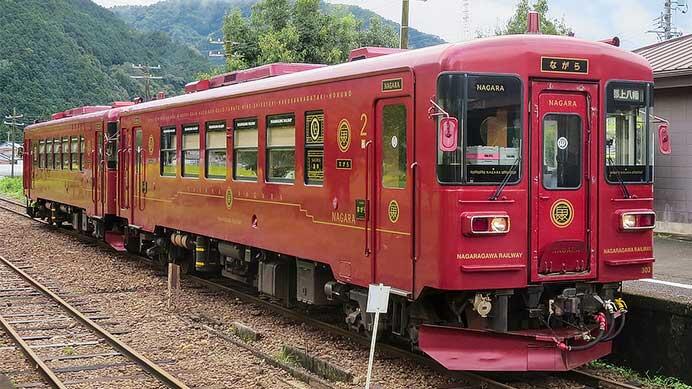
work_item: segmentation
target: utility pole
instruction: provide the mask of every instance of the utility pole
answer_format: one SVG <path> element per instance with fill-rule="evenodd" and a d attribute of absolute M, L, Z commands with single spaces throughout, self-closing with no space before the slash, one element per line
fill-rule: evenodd
<path fill-rule="evenodd" d="M 409 40 L 408 38 L 409 28 L 408 23 L 409 25 L 409 12 L 410 0 L 402 0 L 402 14 L 400 34 L 400 49 L 408 49 L 408 44 Z"/>
<path fill-rule="evenodd" d="M 140 76 L 129 76 L 133 79 L 143 79 L 145 82 L 145 101 L 150 101 L 150 90 L 151 80 L 160 80 L 164 77 L 156 76 L 152 76 L 152 70 L 161 70 L 161 65 L 153 66 L 149 66 L 148 64 L 142 65 L 141 64 L 137 65 L 132 64 L 133 69 L 141 71 L 142 75 Z"/>
<path fill-rule="evenodd" d="M 6 121 L 4 121 L 4 124 L 12 128 L 8 134 L 8 139 L 10 144 L 11 150 L 11 177 L 15 177 L 15 147 L 14 136 L 17 126 L 23 127 L 25 124 L 17 122 L 17 119 L 21 119 L 25 116 L 17 114 L 16 108 L 13 108 L 13 114 L 9 116 L 5 116 Z M 11 120 L 11 122 L 7 121 Z"/>
<path fill-rule="evenodd" d="M 672 18 L 674 11 L 679 11 L 683 14 L 687 13 L 688 9 L 687 0 L 664 0 L 664 9 L 660 16 L 654 20 L 656 29 L 648 31 L 650 33 L 656 33 L 660 42 L 681 36 L 682 32 L 678 31 L 673 25 Z"/>
<path fill-rule="evenodd" d="M 469 0 L 462 0 L 462 12 L 463 34 L 462 40 L 467 41 L 471 39 L 470 32 L 470 24 L 471 20 L 470 15 L 470 7 Z"/>
<path fill-rule="evenodd" d="M 408 49 L 409 41 L 409 22 L 410 4 L 410 0 L 402 0 L 402 13 L 400 35 L 400 49 Z M 428 0 L 418 0 L 425 2 Z"/>

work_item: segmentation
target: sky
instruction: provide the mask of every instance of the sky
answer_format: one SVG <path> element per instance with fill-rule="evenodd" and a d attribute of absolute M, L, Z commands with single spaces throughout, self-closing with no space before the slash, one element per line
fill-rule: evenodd
<path fill-rule="evenodd" d="M 573 29 L 577 37 L 590 40 L 598 40 L 616 36 L 620 37 L 623 48 L 633 49 L 656 42 L 656 35 L 645 32 L 654 28 L 653 20 L 662 14 L 664 0 L 549 0 L 551 18 L 564 18 L 566 24 Z M 464 39 L 464 30 L 462 22 L 462 0 L 411 0 L 410 26 L 424 32 L 440 36 L 447 41 L 456 42 Z M 512 15 L 517 0 L 468 0 L 471 24 L 470 34 L 473 38 L 478 31 L 491 31 Z M 372 10 L 390 20 L 399 21 L 401 16 L 401 0 L 325 0 L 331 3 L 351 4 Z M 684 14 L 676 12 L 673 17 L 674 25 L 683 33 L 692 33 L 692 12 Z M 99 4 L 106 6 L 130 4 L 141 5 L 155 3 L 161 0 L 94 0 Z"/>

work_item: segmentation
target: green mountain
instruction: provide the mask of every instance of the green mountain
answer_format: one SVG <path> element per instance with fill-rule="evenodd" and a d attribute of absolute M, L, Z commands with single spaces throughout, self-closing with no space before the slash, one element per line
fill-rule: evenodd
<path fill-rule="evenodd" d="M 209 51 L 219 50 L 222 46 L 209 44 L 209 38 L 222 39 L 222 26 L 224 16 L 229 9 L 239 8 L 245 17 L 250 14 L 252 5 L 258 0 L 167 0 L 147 6 L 122 6 L 110 8 L 131 26 L 141 31 L 160 32 L 166 32 L 173 38 L 194 48 L 203 55 L 208 55 Z M 324 9 L 333 9 L 340 8 L 351 13 L 357 18 L 367 24 L 371 17 L 381 18 L 385 24 L 399 30 L 399 24 L 382 18 L 374 12 L 356 6 L 336 5 L 323 3 Z M 430 46 L 446 42 L 439 37 L 410 29 L 410 47 L 415 48 Z M 223 58 L 211 58 L 212 62 L 219 64 L 223 63 Z"/>
<path fill-rule="evenodd" d="M 164 90 L 169 94 L 182 92 L 183 86 L 199 72 L 209 69 L 208 61 L 190 48 L 173 40 L 162 32 L 136 32 L 112 12 L 88 0 L 3 0 L 0 15 L 0 40 L 3 44 L 0 60 L 0 113 L 6 113 L 15 107 L 31 121 L 51 113 L 81 105 L 106 104 L 116 100 L 127 100 L 144 94 L 141 81 L 129 78 L 137 73 L 132 64 L 161 65 L 162 70 L 156 74 L 165 78 L 161 81 L 153 81 L 153 91 Z"/>

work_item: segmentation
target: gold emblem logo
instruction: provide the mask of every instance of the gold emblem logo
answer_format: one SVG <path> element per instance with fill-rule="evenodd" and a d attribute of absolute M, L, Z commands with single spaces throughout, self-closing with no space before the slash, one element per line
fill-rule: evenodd
<path fill-rule="evenodd" d="M 153 155 L 154 151 L 155 143 L 153 135 L 150 135 L 149 139 L 148 140 L 148 151 L 150 155 Z"/>
<path fill-rule="evenodd" d="M 388 214 L 389 218 L 392 223 L 396 223 L 398 221 L 400 213 L 399 205 L 397 201 L 396 200 L 392 200 L 389 204 L 388 209 Z"/>
<path fill-rule="evenodd" d="M 554 225 L 559 228 L 565 228 L 569 226 L 572 222 L 574 217 L 574 209 L 571 203 L 566 200 L 562 199 L 556 201 L 551 208 L 551 218 Z"/>
<path fill-rule="evenodd" d="M 351 142 L 351 129 L 350 124 L 347 119 L 342 119 L 339 124 L 338 131 L 338 145 L 341 152 L 346 152 L 349 150 Z"/>
<path fill-rule="evenodd" d="M 318 118 L 319 117 L 315 117 L 311 120 L 310 127 L 310 136 L 313 141 L 318 141 L 320 136 L 320 122 Z"/>
<path fill-rule="evenodd" d="M 225 201 L 227 209 L 231 209 L 233 204 L 233 198 L 234 200 L 232 189 L 228 188 L 230 189 L 227 189 L 225 197 Z"/>

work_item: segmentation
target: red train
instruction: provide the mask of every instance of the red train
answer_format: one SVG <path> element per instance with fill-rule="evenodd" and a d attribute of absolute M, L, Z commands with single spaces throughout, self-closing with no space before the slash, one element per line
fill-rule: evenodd
<path fill-rule="evenodd" d="M 334 66 L 278 64 L 227 74 L 187 85 L 187 95 L 127 106 L 90 107 L 61 114 L 26 129 L 25 191 L 31 200 L 30 214 L 103 238 L 115 247 L 182 264 L 185 270 L 210 273 L 245 282 L 288 304 L 341 305 L 352 329 L 370 331 L 373 317 L 365 312 L 369 283 L 392 285 L 389 314 L 382 319 L 383 335 L 404 339 L 451 370 L 567 370 L 610 353 L 612 340 L 624 326 L 625 305 L 617 296 L 622 281 L 652 277 L 653 185 L 652 70 L 643 58 L 608 44 L 535 34 L 487 39 L 404 52 L 362 49 L 354 52 L 352 62 Z"/>

